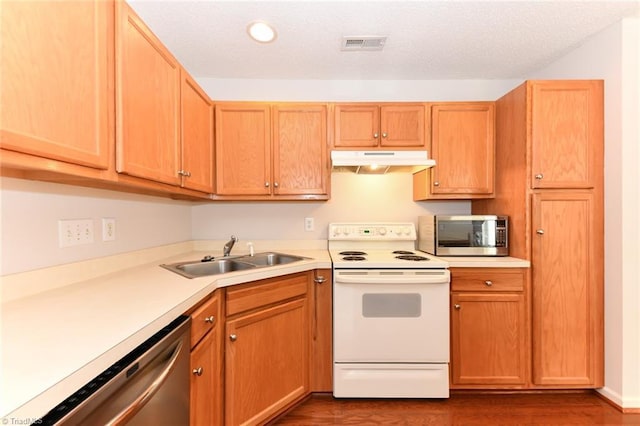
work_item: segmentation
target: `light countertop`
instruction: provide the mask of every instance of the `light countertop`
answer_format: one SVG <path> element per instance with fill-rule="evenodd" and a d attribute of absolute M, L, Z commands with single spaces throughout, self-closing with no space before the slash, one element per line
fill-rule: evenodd
<path fill-rule="evenodd" d="M 450 268 L 459 267 L 469 267 L 500 268 L 530 268 L 530 261 L 512 257 L 469 257 L 463 256 L 459 257 L 447 256 L 449 257 L 439 256 L 439 259 L 442 259 L 448 262 Z"/>
<path fill-rule="evenodd" d="M 2 361 L 0 368 L 0 418 L 11 420 L 37 419 L 170 322 L 187 311 L 217 288 L 309 270 L 331 268 L 331 260 L 325 242 L 264 242 L 255 244 L 256 252 L 274 251 L 301 256 L 309 259 L 289 264 L 234 272 L 221 275 L 189 279 L 160 267 L 159 264 L 201 259 L 206 255 L 220 256 L 220 242 L 191 241 L 183 243 L 2 277 L 1 331 Z M 495 258 L 445 257 L 450 267 L 529 267 L 529 261 L 505 257 Z M 235 254 L 246 254 L 239 249 Z"/>
<path fill-rule="evenodd" d="M 2 328 L 1 400 L 0 417 L 10 420 L 37 419 L 174 319 L 184 313 L 217 288 L 288 274 L 316 269 L 331 268 L 331 261 L 327 249 L 296 249 L 276 251 L 307 257 L 309 259 L 289 264 L 228 273 L 223 275 L 188 279 L 158 266 L 158 264 L 200 259 L 206 255 L 220 255 L 209 250 L 204 251 L 194 250 L 119 270 L 105 269 L 105 273 L 83 281 L 46 288 L 47 284 L 43 283 L 43 291 L 38 292 L 31 288 L 28 295 L 6 301 L 4 290 L 5 280 L 15 286 L 21 283 L 33 287 L 33 278 L 42 275 L 42 271 L 20 274 L 19 279 L 3 279 Z M 83 265 L 77 264 L 78 272 L 81 276 Z"/>

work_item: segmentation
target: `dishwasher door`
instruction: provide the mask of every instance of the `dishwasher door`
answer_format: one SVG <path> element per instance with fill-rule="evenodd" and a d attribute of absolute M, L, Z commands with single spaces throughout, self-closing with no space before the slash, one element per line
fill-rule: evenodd
<path fill-rule="evenodd" d="M 181 316 L 149 339 L 60 404 L 41 419 L 41 424 L 70 425 L 165 425 L 169 426 L 189 425 L 190 388 L 190 317 Z"/>

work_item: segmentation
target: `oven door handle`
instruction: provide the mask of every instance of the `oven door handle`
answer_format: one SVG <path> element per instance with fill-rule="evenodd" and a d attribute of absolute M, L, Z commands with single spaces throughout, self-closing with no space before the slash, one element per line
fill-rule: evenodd
<path fill-rule="evenodd" d="M 336 274 L 335 279 L 335 283 L 350 284 L 449 284 L 449 274 L 447 270 L 447 273 L 428 275 L 409 275 L 405 276 L 399 275 L 382 276 L 378 275 L 358 275 L 350 276 Z"/>

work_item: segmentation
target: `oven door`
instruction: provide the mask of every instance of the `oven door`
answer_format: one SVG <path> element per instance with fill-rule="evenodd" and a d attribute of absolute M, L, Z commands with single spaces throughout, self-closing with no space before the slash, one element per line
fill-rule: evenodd
<path fill-rule="evenodd" d="M 419 270 L 382 269 L 378 270 L 351 269 L 334 271 L 334 362 L 342 363 L 449 363 L 449 271 L 445 269 Z"/>

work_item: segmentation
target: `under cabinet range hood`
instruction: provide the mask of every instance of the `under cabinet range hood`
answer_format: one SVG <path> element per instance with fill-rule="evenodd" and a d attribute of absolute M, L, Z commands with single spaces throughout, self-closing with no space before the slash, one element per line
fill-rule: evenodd
<path fill-rule="evenodd" d="M 399 170 L 416 171 L 435 166 L 435 160 L 429 159 L 427 150 L 413 151 L 339 151 L 335 150 L 331 152 L 332 166 L 334 170 L 347 170 L 362 174 L 382 174 L 392 170 Z"/>

